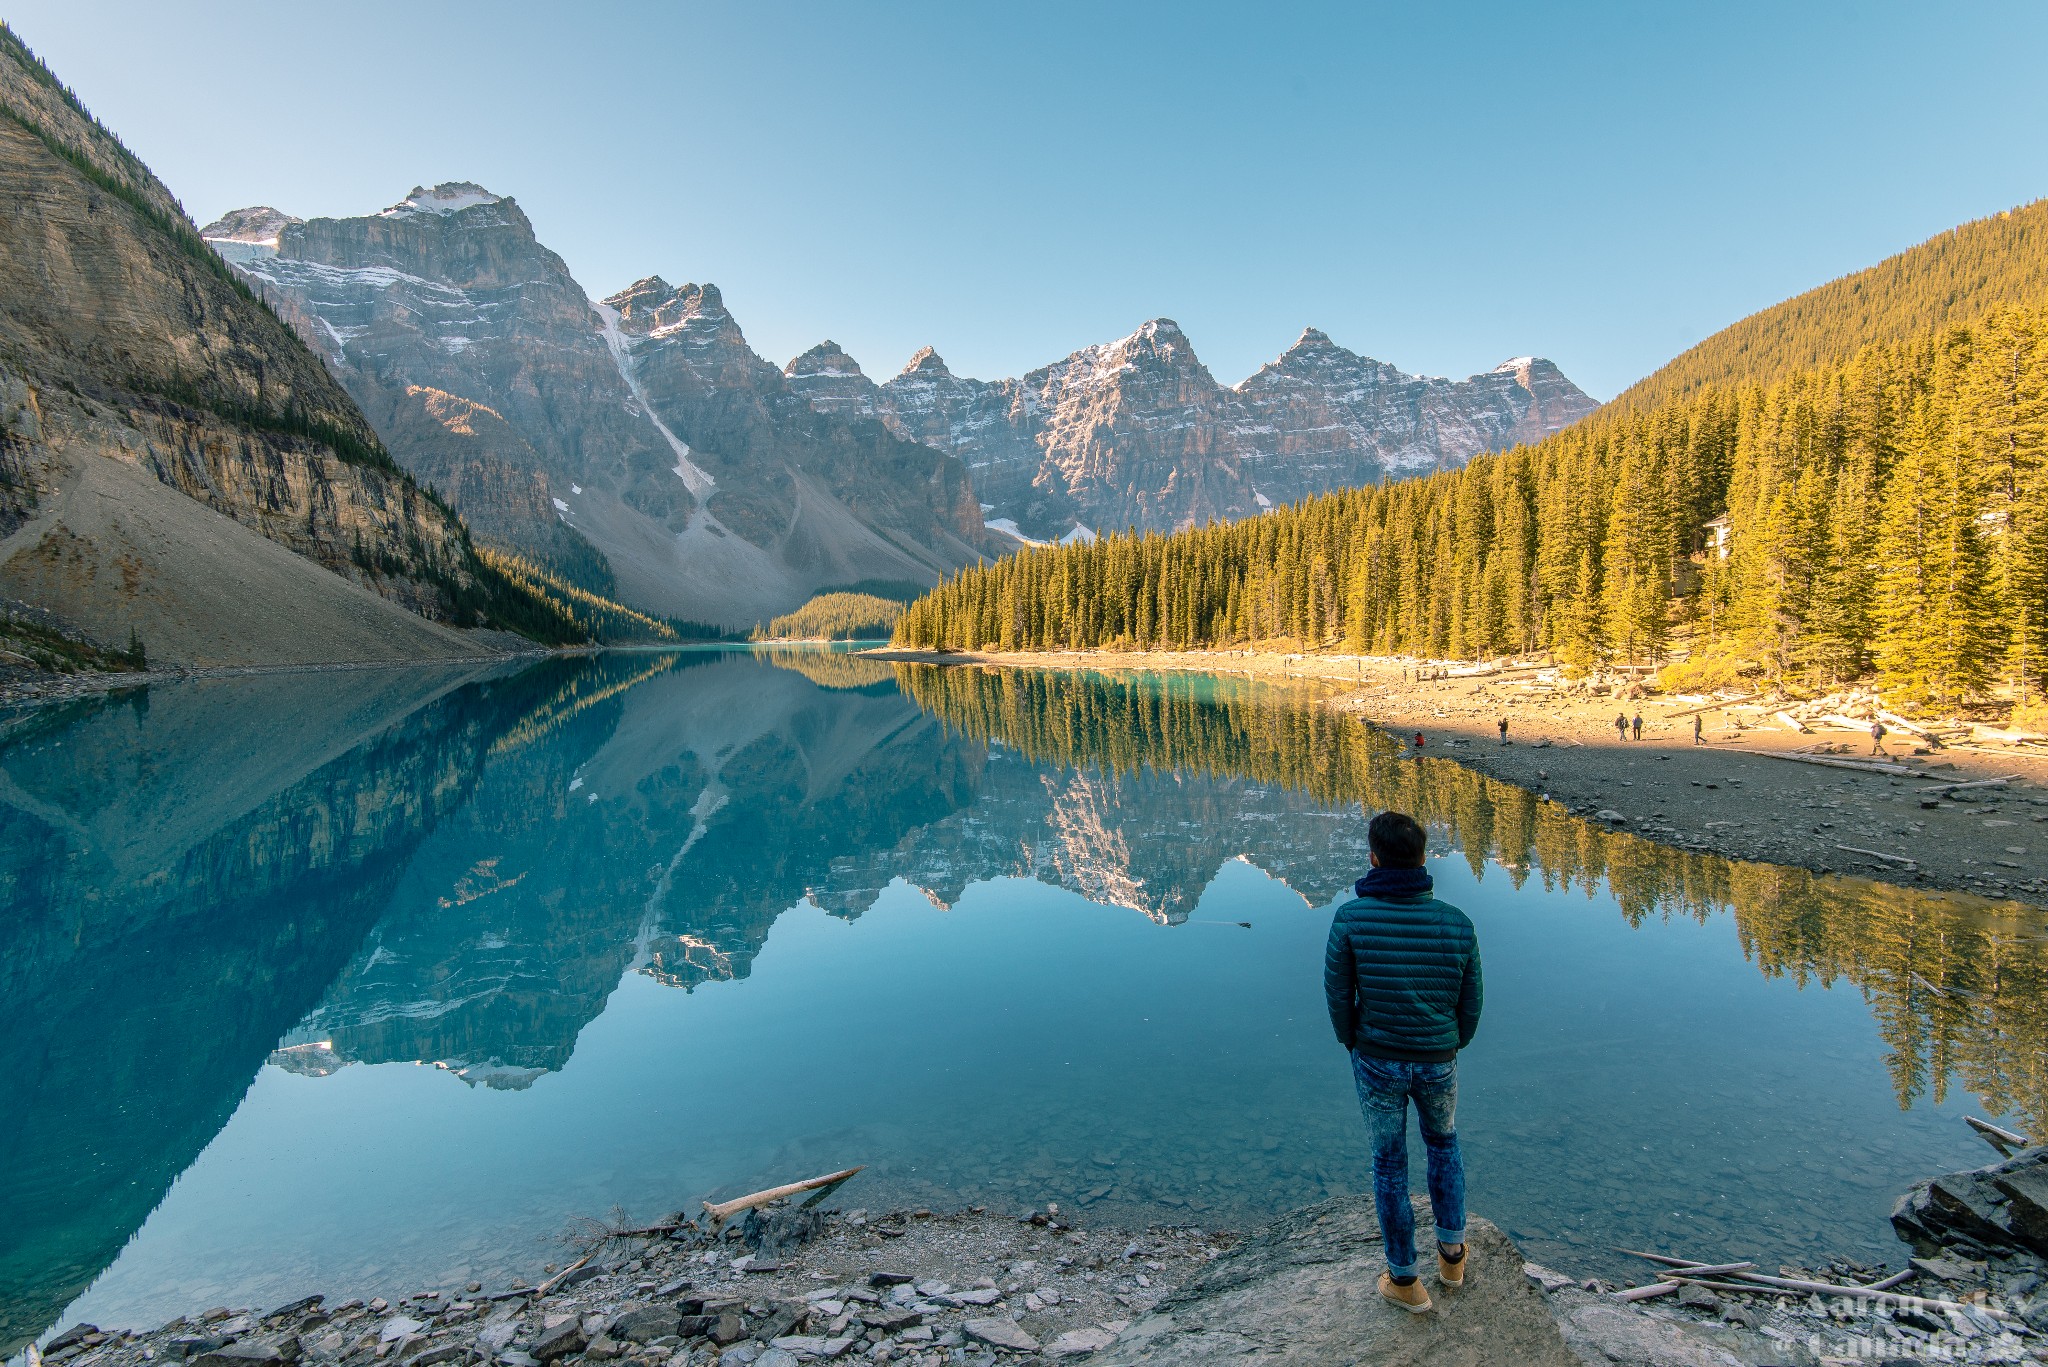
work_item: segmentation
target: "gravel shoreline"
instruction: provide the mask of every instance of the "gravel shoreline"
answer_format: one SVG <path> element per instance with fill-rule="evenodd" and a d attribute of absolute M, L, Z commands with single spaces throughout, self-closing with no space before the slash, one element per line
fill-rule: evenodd
<path fill-rule="evenodd" d="M 910 1367 L 993 1367 L 997 1362 L 1115 1361 L 1161 1319 L 1145 1320 L 1180 1287 L 1236 1283 L 1227 1259 L 1265 1238 L 1190 1227 L 1074 1230 L 1054 1205 L 1021 1219 L 976 1208 L 956 1213 L 771 1210 L 712 1233 L 692 1225 L 590 1237 L 586 1256 L 549 1268 L 534 1287 L 436 1287 L 391 1300 L 328 1302 L 315 1295 L 266 1311 L 216 1306 L 144 1332 L 76 1324 L 24 1356 L 30 1367 L 441 1367 L 789 1367 L 829 1361 L 895 1362 Z M 1932 1260 L 1903 1294 L 1986 1304 L 1951 1313 L 1906 1302 L 1875 1311 L 1862 1302 L 1693 1290 L 1633 1304 L 1616 1298 L 1614 1285 L 1519 1263 L 1573 1354 L 1583 1363 L 1696 1367 L 1875 1360 L 1995 1363 L 2048 1362 L 2048 1309 L 2037 1260 L 1987 1267 Z M 1287 1325 L 1261 1324 L 1256 1309 L 1243 1311 L 1242 1337 L 1259 1361 L 1286 1361 Z M 1296 1225 L 1328 1222 L 1319 1212 L 1349 1210 L 1370 1224 L 1370 1198 L 1350 1196 L 1286 1217 Z M 1785 1274 L 1865 1281 L 1880 1269 L 1843 1264 Z M 1488 1274 L 1513 1276 L 1519 1255 L 1495 1232 L 1510 1258 Z M 1354 1277 L 1368 1297 L 1371 1269 L 1361 1262 Z M 1336 1260 L 1332 1251 L 1299 1250 L 1310 1262 Z"/>

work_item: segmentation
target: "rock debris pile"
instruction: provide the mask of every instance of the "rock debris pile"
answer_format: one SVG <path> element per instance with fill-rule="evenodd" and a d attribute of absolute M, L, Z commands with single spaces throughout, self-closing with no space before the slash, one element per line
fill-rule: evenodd
<path fill-rule="evenodd" d="M 672 1234 L 609 1240 L 591 1259 L 531 1288 L 428 1290 L 396 1302 L 351 1300 L 331 1305 L 316 1296 L 264 1313 L 219 1308 L 140 1334 L 77 1326 L 47 1344 L 42 1362 L 77 1367 L 133 1367 L 170 1361 L 193 1367 L 435 1367 L 447 1363 L 550 1367 L 616 1363 L 620 1367 L 778 1367 L 836 1360 L 903 1363 L 911 1366 L 1082 1357 L 1106 1346 L 1164 1291 L 1229 1248 L 1235 1236 L 1192 1229 L 1155 1229 L 1142 1234 L 1068 1229 L 1054 1207 L 1021 1221 L 986 1213 L 826 1214 L 807 1243 L 772 1221 L 734 1223 L 719 1237 L 686 1226 Z M 765 1246 L 783 1245 L 781 1253 L 754 1252 L 748 1237 Z"/>
<path fill-rule="evenodd" d="M 1884 1298 L 1827 1297 L 1758 1285 L 1666 1287 L 1655 1299 L 1623 1300 L 1623 1288 L 1527 1264 L 1508 1237 L 1481 1218 L 1470 1221 L 1468 1286 L 1454 1293 L 1429 1280 L 1434 1310 L 1413 1316 L 1383 1304 L 1374 1286 L 1385 1259 L 1369 1197 L 1350 1196 L 1299 1209 L 1251 1236 L 1160 1226 L 1139 1234 L 1066 1228 L 1055 1206 L 1020 1221 L 976 1209 L 952 1215 L 767 1212 L 713 1234 L 688 1224 L 606 1237 L 593 1252 L 531 1287 L 428 1289 L 394 1302 L 306 1298 L 264 1313 L 220 1307 L 140 1333 L 77 1324 L 29 1355 L 28 1367 L 442 1367 L 786 1367 L 831 1362 L 977 1367 L 1072 1360 L 1107 1367 L 1209 1363 L 1513 1364 L 1517 1367 L 1844 1367 L 1851 1362 L 2013 1364 L 2048 1362 L 2048 1264 L 2029 1246 L 1922 1242 L 1908 1281 Z M 1779 1267 L 1779 1277 L 1868 1286 L 1883 1270 L 1838 1262 L 1818 1271 Z"/>

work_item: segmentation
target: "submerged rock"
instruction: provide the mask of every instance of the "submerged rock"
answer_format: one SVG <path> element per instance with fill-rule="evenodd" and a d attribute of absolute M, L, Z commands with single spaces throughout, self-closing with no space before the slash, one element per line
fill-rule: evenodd
<path fill-rule="evenodd" d="M 1214 1362 L 1257 1363 L 1359 1362 L 1385 1366 L 1515 1363 L 1519 1367 L 1578 1367 L 1541 1295 L 1523 1273 L 1523 1256 L 1500 1230 L 1478 1217 L 1468 1223 L 1469 1272 L 1465 1289 L 1453 1293 L 1431 1284 L 1434 1312 L 1413 1315 L 1386 1304 L 1374 1289 L 1386 1256 L 1370 1197 L 1339 1197 L 1289 1214 L 1199 1271 L 1095 1360 L 1124 1367 Z"/>

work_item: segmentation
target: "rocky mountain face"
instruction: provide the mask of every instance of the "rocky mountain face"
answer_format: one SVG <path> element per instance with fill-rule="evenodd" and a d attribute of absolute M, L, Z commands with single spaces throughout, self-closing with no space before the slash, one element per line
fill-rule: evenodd
<path fill-rule="evenodd" d="M 949 454 L 900 438 L 877 422 L 819 412 L 795 394 L 779 370 L 754 354 L 712 285 L 676 289 L 653 277 L 595 305 L 512 200 L 463 181 L 420 190 L 368 217 L 301 221 L 266 207 L 237 210 L 202 230 L 207 240 L 304 332 L 407 468 L 443 488 L 488 537 L 652 612 L 741 627 L 796 606 L 818 589 L 873 578 L 931 583 L 990 548 L 963 470 Z"/>
<path fill-rule="evenodd" d="M 469 621 L 476 570 L 462 524 L 391 462 L 354 403 L 287 326 L 244 290 L 204 245 L 168 190 L 81 109 L 10 32 L 0 31 L 0 265 L 9 284 L 0 297 L 0 595 L 46 611 L 82 638 L 117 647 L 139 640 L 154 661 L 212 665 L 475 654 L 488 648 L 434 623 Z"/>
<path fill-rule="evenodd" d="M 876 386 L 836 344 L 825 342 L 789 362 L 786 377 L 821 413 L 875 419 L 904 437 L 956 455 L 967 465 L 992 527 L 1040 540 L 1128 525 L 1169 528 L 1244 516 L 1324 491 L 1453 467 L 1481 452 L 1539 438 L 1574 422 L 1598 406 L 1548 361 L 1526 356 L 1460 382 L 1412 375 L 1338 346 L 1324 333 L 1309 328 L 1287 352 L 1233 389 L 1217 383 L 1174 321 L 1158 318 L 1116 342 L 1089 347 L 1023 377 L 989 382 L 958 377 L 927 347 L 895 378 Z"/>

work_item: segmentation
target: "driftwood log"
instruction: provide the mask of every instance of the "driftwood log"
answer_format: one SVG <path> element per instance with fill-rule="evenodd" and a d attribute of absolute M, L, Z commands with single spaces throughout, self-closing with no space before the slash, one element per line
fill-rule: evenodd
<path fill-rule="evenodd" d="M 1917 869 L 1918 861 L 1912 857 L 1887 853 L 1838 843 L 1835 848 L 1840 851 L 1861 855 L 1887 862 L 1902 865 L 1909 869 Z"/>
<path fill-rule="evenodd" d="M 1735 698 L 1717 701 L 1667 714 L 1666 719 L 1674 719 L 1729 707 L 1754 700 L 1763 696 L 1763 693 L 1753 693 Z"/>
<path fill-rule="evenodd" d="M 2021 776 L 2009 775 L 2003 777 L 1961 782 L 1936 784 L 1923 787 L 1916 791 L 1922 794 L 1950 793 L 1961 790 L 1989 787 L 2003 787 Z"/>
<path fill-rule="evenodd" d="M 2010 1157 L 2021 1150 L 2031 1147 L 2028 1137 L 1967 1114 L 1964 1118 L 1966 1124 L 1987 1140 L 2002 1157 Z"/>
<path fill-rule="evenodd" d="M 1865 772 L 1879 773 L 1896 776 L 1913 776 L 1916 771 L 1904 765 L 1871 760 L 1851 760 L 1738 747 L 1734 752 L 1762 757 Z"/>
<path fill-rule="evenodd" d="M 1972 1304 L 1937 1298 L 1902 1295 L 1895 1291 L 1874 1286 L 1832 1284 L 1796 1278 L 1775 1277 L 1753 1272 L 1732 1273 L 1737 1281 L 1713 1283 L 1717 1289 L 1759 1291 L 1770 1288 L 1793 1292 L 1875 1301 L 1896 1302 L 1904 1305 L 1958 1311 L 1970 1310 L 1995 1318 L 2009 1318 L 2009 1313 L 1988 1305 Z M 1672 1269 L 1665 1276 L 1666 1280 L 1688 1281 L 1693 1269 L 1708 1266 L 1697 1261 L 1638 1251 L 1617 1250 Z"/>
<path fill-rule="evenodd" d="M 722 1203 L 703 1202 L 704 1213 L 716 1228 L 734 1215 L 797 1194 L 814 1191 L 823 1194 L 847 1181 L 863 1169 L 857 1167 L 760 1191 Z"/>

